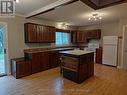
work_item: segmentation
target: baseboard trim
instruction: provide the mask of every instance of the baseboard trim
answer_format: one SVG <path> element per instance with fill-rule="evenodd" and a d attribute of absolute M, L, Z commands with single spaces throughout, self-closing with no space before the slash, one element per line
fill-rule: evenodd
<path fill-rule="evenodd" d="M 123 69 L 122 66 L 117 66 L 117 69 Z"/>

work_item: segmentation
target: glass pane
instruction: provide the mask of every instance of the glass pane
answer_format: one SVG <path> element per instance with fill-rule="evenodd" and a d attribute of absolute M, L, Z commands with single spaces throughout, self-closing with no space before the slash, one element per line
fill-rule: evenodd
<path fill-rule="evenodd" d="M 68 37 L 67 33 L 63 33 L 63 44 L 66 44 L 64 45 L 68 44 Z"/>
<path fill-rule="evenodd" d="M 62 33 L 60 32 L 56 32 L 56 45 L 62 45 Z"/>
<path fill-rule="evenodd" d="M 65 45 L 69 44 L 69 33 L 57 32 L 56 33 L 56 45 Z"/>
<path fill-rule="evenodd" d="M 3 44 L 4 40 L 3 34 L 4 32 L 4 26 L 2 25 L 0 25 L 0 75 L 5 73 L 5 69 L 4 58 L 4 42 Z"/>

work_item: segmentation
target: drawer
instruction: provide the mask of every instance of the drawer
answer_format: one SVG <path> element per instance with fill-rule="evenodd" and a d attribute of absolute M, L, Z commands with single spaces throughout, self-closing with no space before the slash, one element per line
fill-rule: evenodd
<path fill-rule="evenodd" d="M 77 71 L 78 69 L 78 59 L 70 57 L 67 57 L 63 56 L 62 59 L 63 64 L 64 62 L 63 66 L 74 70 Z"/>

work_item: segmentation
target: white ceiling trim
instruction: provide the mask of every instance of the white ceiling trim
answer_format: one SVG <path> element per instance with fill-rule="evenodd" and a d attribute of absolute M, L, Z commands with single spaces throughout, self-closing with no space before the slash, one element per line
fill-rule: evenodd
<path fill-rule="evenodd" d="M 59 0 L 55 2 L 46 6 L 32 12 L 26 15 L 26 17 L 29 17 L 40 13 L 51 9 L 61 5 L 64 4 L 68 3 L 69 2 L 73 0 Z"/>

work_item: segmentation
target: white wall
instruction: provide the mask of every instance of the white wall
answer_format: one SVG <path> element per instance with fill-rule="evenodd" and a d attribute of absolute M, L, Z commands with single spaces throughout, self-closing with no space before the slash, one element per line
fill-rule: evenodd
<path fill-rule="evenodd" d="M 97 29 L 101 29 L 101 34 L 102 32 L 101 37 L 102 39 L 104 35 L 105 36 L 117 36 L 119 31 L 119 21 L 117 21 L 113 22 L 106 23 L 95 25 L 89 26 L 85 26 L 79 27 L 79 30 L 88 30 Z M 102 44 L 102 40 L 101 38 L 101 42 Z"/>
<path fill-rule="evenodd" d="M 26 48 L 33 47 L 33 45 L 30 46 L 25 44 L 24 41 L 24 23 L 30 21 L 28 22 L 33 22 L 41 24 L 50 25 L 55 25 L 55 23 L 47 21 L 37 20 L 38 19 L 30 20 L 32 19 L 28 20 L 27 20 L 23 17 L 16 16 L 15 18 L 0 18 L 0 22 L 3 22 L 7 24 L 7 37 L 8 35 L 7 39 L 8 37 L 7 43 L 8 41 L 8 61 L 7 65 L 8 63 L 7 68 L 8 66 L 9 70 L 7 70 L 7 73 L 10 73 L 10 63 L 10 59 L 14 58 L 23 57 L 24 55 L 23 50 Z"/>
<path fill-rule="evenodd" d="M 23 50 L 29 48 L 45 47 L 51 47 L 56 45 L 53 43 L 49 44 L 43 43 L 45 44 L 41 43 L 43 44 L 25 44 L 24 37 L 24 23 L 29 22 L 40 24 L 52 26 L 56 26 L 58 24 L 55 22 L 45 20 L 41 20 L 36 18 L 32 19 L 34 18 L 30 19 L 25 19 L 25 17 L 17 16 L 14 18 L 0 18 L 0 22 L 3 22 L 7 24 L 7 28 L 8 42 L 7 40 L 8 44 L 8 62 L 9 60 L 8 64 L 9 70 L 7 70 L 7 73 L 10 73 L 10 59 L 15 58 L 17 58 L 24 57 L 24 53 Z M 68 29 L 76 29 L 73 27 L 68 27 Z"/>

